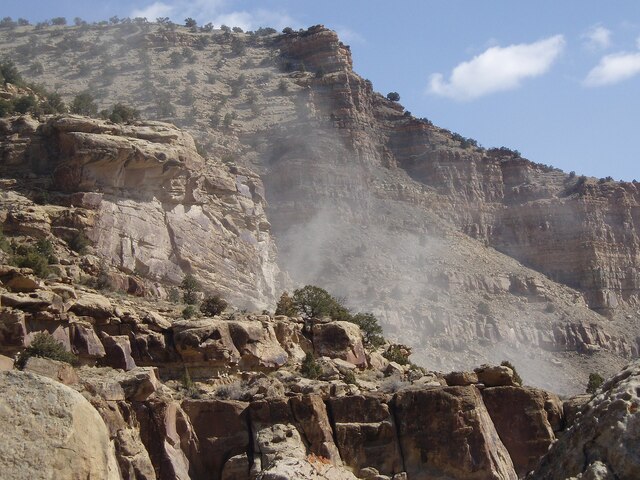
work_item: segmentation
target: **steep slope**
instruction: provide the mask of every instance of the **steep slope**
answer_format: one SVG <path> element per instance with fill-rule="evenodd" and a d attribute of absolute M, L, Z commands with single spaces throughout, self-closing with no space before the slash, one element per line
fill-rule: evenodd
<path fill-rule="evenodd" d="M 637 300 L 637 184 L 585 180 L 527 161 L 506 150 L 486 151 L 461 142 L 459 137 L 406 114 L 401 106 L 374 92 L 371 83 L 354 74 L 349 49 L 340 43 L 335 33 L 320 27 L 282 36 L 221 32 L 195 32 L 182 27 L 130 23 L 121 25 L 34 29 L 27 27 L 0 32 L 0 51 L 10 54 L 24 71 L 40 72 L 36 78 L 69 98 L 88 87 L 104 107 L 121 100 L 140 108 L 145 116 L 175 121 L 189 129 L 206 149 L 208 157 L 251 167 L 264 182 L 268 216 L 279 250 L 278 263 L 297 283 L 319 283 L 354 306 L 370 308 L 383 319 L 386 332 L 413 346 L 417 361 L 448 369 L 508 357 L 523 370 L 528 381 L 560 391 L 581 389 L 588 370 L 612 371 L 628 357 L 638 355 Z M 608 321 L 587 307 L 611 316 Z"/>

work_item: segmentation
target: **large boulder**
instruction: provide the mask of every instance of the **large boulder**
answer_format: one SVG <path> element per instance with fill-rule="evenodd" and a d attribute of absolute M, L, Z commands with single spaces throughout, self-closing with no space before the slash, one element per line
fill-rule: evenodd
<path fill-rule="evenodd" d="M 330 358 L 339 358 L 350 362 L 362 368 L 367 367 L 366 353 L 363 344 L 362 335 L 359 327 L 352 323 L 344 321 L 337 321 L 326 323 L 318 323 L 313 326 L 313 344 L 317 356 L 326 356 Z"/>
<path fill-rule="evenodd" d="M 522 477 L 535 468 L 539 460 L 547 451 L 549 447 L 556 439 L 554 431 L 560 428 L 562 416 L 562 404 L 557 396 L 543 390 L 532 388 L 507 386 L 482 389 L 482 397 L 500 438 L 509 452 L 517 473 Z"/>
<path fill-rule="evenodd" d="M 456 480 L 516 480 L 517 476 L 508 452 L 501 440 L 485 407 L 478 389 L 473 386 L 460 386 L 411 390 L 405 390 L 395 395 L 395 406 L 401 447 L 406 471 L 410 480 L 426 480 L 436 478 Z"/>
<path fill-rule="evenodd" d="M 108 430 L 99 414 L 81 394 L 62 384 L 48 378 L 25 372 L 0 372 L 0 423 L 3 432 L 0 444 L 0 471 L 3 478 L 18 480 L 83 479 L 95 479 L 116 480 L 120 479 L 116 458 L 110 442 Z"/>
<path fill-rule="evenodd" d="M 291 397 L 290 404 L 295 421 L 309 444 L 309 449 L 311 453 L 329 460 L 334 464 L 341 465 L 342 463 L 338 449 L 334 442 L 333 433 L 327 412 L 327 408 L 319 395 L 303 395 Z"/>
<path fill-rule="evenodd" d="M 542 459 L 539 466 L 528 479 L 562 480 L 576 477 L 595 480 L 632 479 L 640 478 L 640 361 L 635 361 L 619 373 L 606 381 L 591 400 L 584 406 L 571 425 Z"/>
<path fill-rule="evenodd" d="M 370 467 L 376 468 L 380 473 L 391 476 L 404 470 L 395 421 L 388 404 L 389 398 L 379 395 L 374 396 L 355 395 L 329 399 L 329 404 L 334 425 L 336 441 L 341 456 L 345 464 L 357 471 L 363 468 Z"/>

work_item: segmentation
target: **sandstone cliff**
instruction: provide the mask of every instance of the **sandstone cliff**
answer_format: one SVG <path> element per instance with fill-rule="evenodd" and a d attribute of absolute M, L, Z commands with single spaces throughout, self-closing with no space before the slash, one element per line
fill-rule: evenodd
<path fill-rule="evenodd" d="M 268 305 L 279 290 L 279 271 L 275 261 L 275 246 L 264 210 L 264 191 L 261 180 L 249 170 L 225 165 L 199 156 L 192 137 L 171 125 L 154 122 L 122 126 L 81 117 L 63 116 L 39 122 L 25 116 L 2 121 L 0 127 L 1 173 L 4 178 L 4 193 L 0 202 L 0 216 L 5 234 L 41 238 L 57 237 L 68 242 L 74 235 L 85 234 L 92 242 L 91 253 L 124 274 L 125 292 L 159 295 L 172 284 L 177 286 L 187 272 L 197 275 L 209 291 L 217 291 L 242 306 L 262 307 Z M 135 280 L 125 275 L 140 277 L 145 284 L 138 293 Z"/>

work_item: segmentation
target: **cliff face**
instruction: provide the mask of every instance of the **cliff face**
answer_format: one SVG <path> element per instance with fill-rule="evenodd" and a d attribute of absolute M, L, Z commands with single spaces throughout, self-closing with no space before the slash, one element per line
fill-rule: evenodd
<path fill-rule="evenodd" d="M 168 178 L 155 160 L 130 173 L 133 185 L 118 184 L 111 201 L 122 214 L 112 236 L 98 235 L 112 262 L 130 271 L 140 258 L 140 272 L 179 274 L 182 259 L 171 255 L 173 236 L 185 235 L 178 250 L 195 250 L 185 257 L 200 275 L 219 286 L 226 295 L 273 302 L 278 293 L 274 280 L 277 276 L 268 222 L 278 247 L 277 265 L 297 284 L 311 283 L 324 286 L 354 307 L 372 309 L 383 321 L 386 333 L 413 346 L 417 362 L 449 368 L 508 358 L 517 363 L 534 383 L 561 391 L 581 389 L 587 368 L 608 372 L 638 353 L 637 282 L 636 184 L 583 180 L 526 160 L 507 150 L 485 150 L 465 145 L 449 132 L 405 114 L 403 107 L 374 92 L 372 84 L 353 72 L 350 52 L 332 31 L 319 27 L 284 36 L 193 32 L 181 27 L 129 24 L 114 26 L 42 30 L 17 29 L 9 45 L 7 32 L 0 32 L 0 51 L 14 56 L 24 72 L 36 60 L 45 68 L 36 80 L 57 88 L 68 98 L 89 87 L 103 108 L 122 100 L 138 107 L 146 117 L 167 119 L 188 129 L 207 150 L 210 161 L 229 164 L 222 185 L 199 183 L 191 173 Z M 131 190 L 164 178 L 170 183 L 142 216 L 135 212 L 141 199 L 126 203 Z M 152 228 L 159 245 L 147 249 L 143 243 L 132 249 L 125 231 Z M 214 203 L 219 195 L 227 212 L 209 221 L 199 195 Z M 223 232 L 212 253 L 197 239 L 202 230 Z M 165 226 L 165 217 L 178 223 L 170 232 Z M 98 231 L 108 232 L 111 224 L 96 223 Z M 59 62 L 61 50 L 66 56 L 65 66 Z"/>
<path fill-rule="evenodd" d="M 192 137 L 171 125 L 153 122 L 131 126 L 121 126 L 81 117 L 63 116 L 40 122 L 24 117 L 2 122 L 0 140 L 3 157 L 0 166 L 7 182 L 2 204 L 5 232 L 14 235 L 34 234 L 41 239 L 53 234 L 68 242 L 82 230 L 92 242 L 92 253 L 121 272 L 146 279 L 148 293 L 154 295 L 166 294 L 166 287 L 179 284 L 186 273 L 193 273 L 202 281 L 206 290 L 215 291 L 243 305 L 252 305 L 254 309 L 269 304 L 278 290 L 278 268 L 275 262 L 275 247 L 264 211 L 264 189 L 259 178 L 249 170 L 204 160 L 197 152 Z M 43 206 L 34 205 L 28 198 L 47 192 Z"/>

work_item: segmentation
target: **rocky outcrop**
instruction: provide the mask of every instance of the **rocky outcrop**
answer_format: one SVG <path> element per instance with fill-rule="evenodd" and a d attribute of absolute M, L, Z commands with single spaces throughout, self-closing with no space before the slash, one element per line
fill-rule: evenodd
<path fill-rule="evenodd" d="M 53 380 L 29 373 L 12 371 L 0 373 L 0 423 L 3 429 L 0 462 L 3 477 L 15 479 L 37 479 L 68 478 L 72 479 L 99 478 L 113 480 L 121 478 L 118 466 L 105 423 L 87 400 L 77 392 Z"/>
<path fill-rule="evenodd" d="M 474 479 L 518 479 L 511 459 L 496 430 L 478 392 L 475 387 L 447 387 L 443 388 L 401 392 L 397 395 L 395 401 L 400 443 L 404 459 L 404 465 L 409 478 L 417 480 L 433 478 Z"/>
<path fill-rule="evenodd" d="M 275 262 L 275 248 L 264 211 L 264 191 L 260 179 L 248 170 L 230 167 L 201 157 L 191 136 L 171 125 L 155 122 L 125 126 L 74 116 L 63 116 L 32 124 L 29 130 L 21 128 L 24 118 L 3 121 L 0 143 L 5 155 L 0 165 L 2 175 L 14 178 L 35 167 L 36 174 L 53 177 L 48 190 L 58 192 L 58 204 L 69 207 L 45 208 L 15 204 L 6 206 L 9 212 L 4 223 L 5 232 L 46 236 L 52 233 L 68 241 L 83 230 L 95 244 L 95 252 L 104 262 L 130 274 L 138 273 L 148 279 L 179 283 L 186 272 L 196 274 L 207 288 L 237 302 L 256 307 L 270 304 L 278 291 L 278 269 Z M 20 149 L 15 144 L 15 135 L 21 138 Z M 129 281 L 124 290 L 136 290 Z"/>
<path fill-rule="evenodd" d="M 364 396 L 360 395 L 330 399 L 329 404 L 334 427 L 337 445 L 344 463 L 352 468 L 357 472 L 364 468 L 371 467 L 376 469 L 381 474 L 389 476 L 403 472 L 404 467 L 393 410 L 389 403 L 391 399 L 389 396 Z"/>
<path fill-rule="evenodd" d="M 557 396 L 542 390 L 524 387 L 505 386 L 501 387 L 486 388 L 482 390 L 482 398 L 496 429 L 512 460 L 517 474 L 521 478 L 536 467 L 540 458 L 544 455 L 556 439 L 556 432 L 561 431 L 563 415 L 562 404 Z"/>
<path fill-rule="evenodd" d="M 637 453 L 640 436 L 638 409 L 640 405 L 640 363 L 636 361 L 617 374 L 606 381 L 576 417 L 573 423 L 542 459 L 539 466 L 529 478 L 534 479 L 565 479 L 578 477 L 607 480 L 616 478 L 623 479 L 639 478 L 640 474 L 640 460 Z"/>

